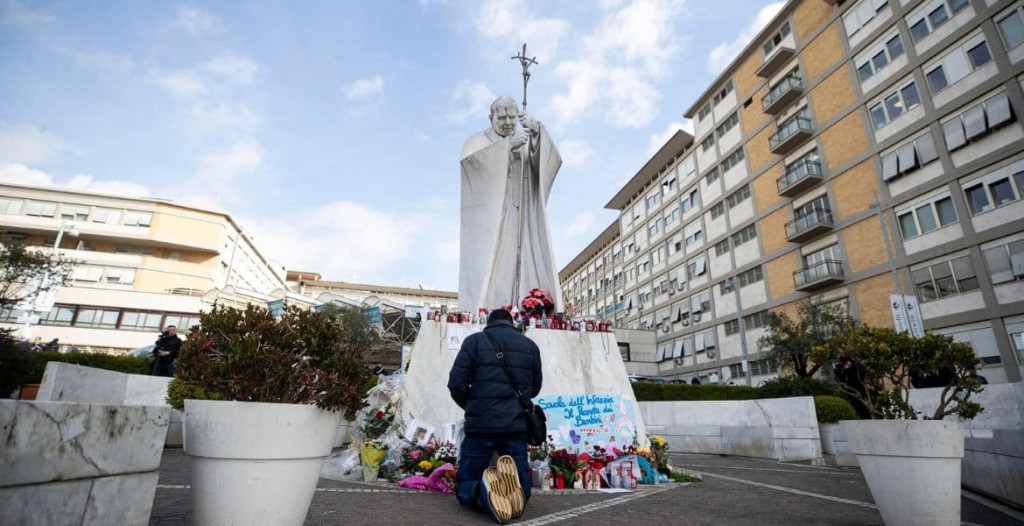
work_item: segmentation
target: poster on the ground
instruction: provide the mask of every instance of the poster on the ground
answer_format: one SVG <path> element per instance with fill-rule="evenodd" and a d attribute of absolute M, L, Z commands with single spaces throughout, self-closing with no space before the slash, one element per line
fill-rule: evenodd
<path fill-rule="evenodd" d="M 633 443 L 636 433 L 636 406 L 634 401 L 622 399 L 619 394 L 563 394 L 537 397 L 534 401 L 546 412 L 548 432 L 557 448 L 565 448 L 582 452 L 598 445 L 607 448 L 616 447 L 621 450 Z"/>

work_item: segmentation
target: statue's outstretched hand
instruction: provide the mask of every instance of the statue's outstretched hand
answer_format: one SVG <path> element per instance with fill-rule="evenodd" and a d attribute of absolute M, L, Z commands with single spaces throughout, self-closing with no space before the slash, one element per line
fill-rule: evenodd
<path fill-rule="evenodd" d="M 530 136 L 530 132 L 525 128 L 518 128 L 514 133 L 511 139 L 511 148 L 515 150 L 520 148 L 529 141 Z"/>
<path fill-rule="evenodd" d="M 520 112 L 518 117 L 522 128 L 527 129 L 532 133 L 535 134 L 539 133 L 540 127 L 539 122 L 527 113 L 525 112 Z"/>

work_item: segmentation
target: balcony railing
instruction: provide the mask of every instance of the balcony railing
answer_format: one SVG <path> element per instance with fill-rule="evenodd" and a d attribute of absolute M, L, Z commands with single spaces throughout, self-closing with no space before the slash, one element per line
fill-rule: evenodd
<path fill-rule="evenodd" d="M 780 83 L 771 89 L 762 99 L 762 108 L 765 113 L 776 114 L 800 97 L 804 92 L 803 82 L 800 77 L 791 76 L 786 78 Z"/>
<path fill-rule="evenodd" d="M 795 219 L 786 224 L 786 228 L 787 240 L 793 242 L 800 242 L 811 238 L 833 229 L 834 225 L 832 215 L 830 209 L 816 209 Z"/>
<path fill-rule="evenodd" d="M 805 190 L 815 185 L 823 179 L 821 163 L 815 160 L 804 159 L 787 167 L 786 174 L 777 180 L 778 192 L 781 195 L 787 197 L 794 197 L 800 194 Z"/>
<path fill-rule="evenodd" d="M 809 118 L 797 115 L 789 119 L 779 126 L 778 131 L 770 137 L 770 148 L 772 152 L 779 155 L 783 155 L 794 149 L 810 137 L 813 131 L 813 123 Z"/>
<path fill-rule="evenodd" d="M 798 270 L 794 272 L 794 277 L 795 287 L 797 291 L 806 291 L 821 288 L 844 281 L 843 265 L 841 261 L 829 259 L 813 264 Z"/>

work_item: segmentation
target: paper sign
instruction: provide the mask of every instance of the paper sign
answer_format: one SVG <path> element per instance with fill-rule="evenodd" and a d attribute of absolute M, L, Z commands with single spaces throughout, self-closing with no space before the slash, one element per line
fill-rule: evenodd
<path fill-rule="evenodd" d="M 557 447 L 582 451 L 589 450 L 596 444 L 606 448 L 617 447 L 621 449 L 632 444 L 636 434 L 635 401 L 623 400 L 619 394 L 569 394 L 537 397 L 534 401 L 545 411 L 548 432 Z"/>

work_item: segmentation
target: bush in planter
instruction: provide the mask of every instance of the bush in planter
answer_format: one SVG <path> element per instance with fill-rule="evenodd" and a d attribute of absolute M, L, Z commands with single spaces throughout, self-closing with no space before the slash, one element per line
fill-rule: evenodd
<path fill-rule="evenodd" d="M 36 357 L 33 352 L 18 345 L 17 341 L 12 337 L 9 330 L 0 329 L 0 398 L 5 398 L 9 396 L 26 383 L 31 383 L 36 364 Z"/>
<path fill-rule="evenodd" d="M 364 364 L 363 354 L 379 338 L 360 311 L 353 309 L 329 309 L 322 313 L 288 307 L 279 319 L 274 319 L 266 309 L 250 305 L 245 310 L 216 306 L 209 312 L 200 315 L 200 324 L 191 330 L 179 353 L 176 363 L 175 377 L 169 389 L 168 403 L 182 411 L 185 399 L 215 399 L 277 403 L 314 404 L 325 410 L 342 411 L 351 421 L 363 403 L 364 389 L 372 373 Z"/>
<path fill-rule="evenodd" d="M 820 395 L 814 397 L 816 416 L 819 423 L 836 423 L 842 420 L 854 420 L 859 417 L 852 405 L 846 399 L 836 396 Z"/>
<path fill-rule="evenodd" d="M 29 383 L 41 383 L 47 363 L 53 361 L 89 367 L 128 374 L 149 375 L 152 364 L 152 359 L 145 357 L 106 354 L 100 353 L 63 353 L 55 351 L 38 351 L 33 354 L 37 358 Z"/>
<path fill-rule="evenodd" d="M 803 396 L 827 396 L 846 397 L 841 388 L 834 382 L 793 375 L 769 380 L 759 387 L 761 393 L 760 398 L 779 398 Z"/>
<path fill-rule="evenodd" d="M 835 335 L 829 343 L 815 347 L 810 355 L 814 362 L 833 365 L 844 358 L 852 360 L 853 366 L 847 374 L 848 381 L 838 383 L 848 395 L 865 406 L 873 419 L 917 419 L 919 414 L 909 403 L 910 378 L 914 374 L 937 374 L 941 368 L 951 368 L 953 373 L 951 382 L 943 387 L 935 413 L 925 418 L 940 420 L 951 413 L 970 420 L 982 410 L 980 404 L 969 400 L 970 396 L 981 391 L 981 385 L 976 381 L 965 379 L 968 370 L 976 368 L 980 362 L 969 345 L 956 342 L 949 336 L 932 334 L 919 338 L 887 328 L 863 326 Z"/>

